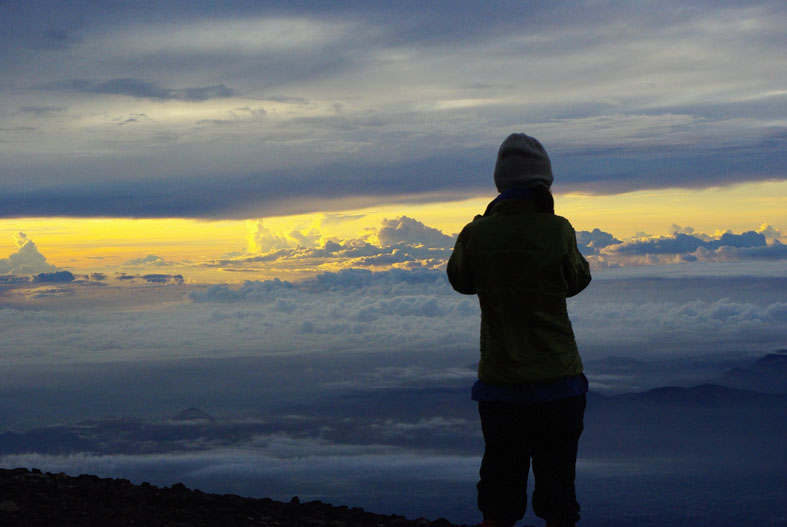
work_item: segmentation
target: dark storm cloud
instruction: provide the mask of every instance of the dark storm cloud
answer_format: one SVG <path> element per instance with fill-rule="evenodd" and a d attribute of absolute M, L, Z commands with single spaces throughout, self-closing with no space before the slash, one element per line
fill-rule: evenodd
<path fill-rule="evenodd" d="M 331 199 L 339 201 L 333 208 L 342 208 L 341 199 L 356 196 L 367 196 L 374 201 L 379 201 L 375 196 L 439 191 L 444 184 L 444 175 L 450 174 L 455 181 L 450 192 L 445 192 L 445 197 L 459 197 L 458 189 L 491 188 L 491 176 L 483 179 L 486 185 L 478 185 L 477 168 L 482 166 L 484 173 L 491 172 L 489 159 L 472 159 L 463 153 L 449 158 L 436 158 L 392 164 L 379 167 L 364 166 L 352 161 L 296 171 L 291 169 L 253 174 L 215 174 L 186 177 L 180 176 L 149 180 L 144 182 L 127 179 L 96 181 L 87 187 L 81 183 L 60 185 L 19 192 L 6 192 L 0 196 L 0 217 L 45 216 L 215 217 L 249 218 L 261 212 L 270 216 L 280 213 L 312 211 L 314 199 L 323 199 L 323 210 L 331 210 Z"/>
<path fill-rule="evenodd" d="M 561 151 L 552 157 L 556 188 L 581 189 L 592 193 L 611 194 L 638 190 L 644 188 L 667 188 L 671 187 L 698 188 L 730 184 L 747 181 L 780 180 L 784 178 L 784 168 L 787 164 L 787 136 L 782 132 L 776 132 L 750 144 L 727 148 L 695 145 L 690 148 L 683 146 L 600 147 Z"/>
<path fill-rule="evenodd" d="M 322 210 L 347 208 L 343 199 L 360 198 L 371 204 L 395 196 L 409 196 L 411 200 L 425 194 L 432 200 L 451 200 L 474 194 L 495 192 L 491 175 L 494 162 L 494 148 L 476 149 L 406 161 L 395 161 L 376 167 L 367 165 L 363 159 L 347 159 L 314 168 L 275 170 L 254 173 L 178 175 L 148 178 L 145 182 L 120 175 L 113 179 L 92 182 L 89 186 L 79 182 L 34 186 L 19 180 L 14 184 L 29 187 L 15 192 L 10 189 L 0 196 L 0 217 L 47 216 L 211 217 L 242 218 L 312 211 L 318 201 Z M 758 153 L 723 151 L 702 155 L 695 152 L 660 154 L 632 149 L 626 155 L 618 152 L 605 155 L 603 150 L 572 153 L 558 153 L 552 156 L 556 191 L 582 190 L 594 193 L 616 193 L 648 188 L 661 188 L 679 186 L 698 188 L 766 178 L 780 179 L 787 164 L 787 146 L 777 150 L 770 145 Z"/>

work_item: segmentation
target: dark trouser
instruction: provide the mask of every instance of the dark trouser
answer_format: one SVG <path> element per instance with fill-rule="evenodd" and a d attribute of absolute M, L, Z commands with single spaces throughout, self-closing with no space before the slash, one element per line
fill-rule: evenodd
<path fill-rule="evenodd" d="M 576 397 L 532 405 L 498 402 L 478 402 L 485 445 L 478 486 L 478 505 L 485 519 L 493 519 L 501 526 L 511 525 L 523 517 L 527 506 L 526 488 L 530 462 L 532 458 L 535 486 L 532 501 L 535 514 L 557 526 L 573 526 L 580 518 L 574 483 L 578 441 L 582 431 L 586 399 L 584 394 Z"/>

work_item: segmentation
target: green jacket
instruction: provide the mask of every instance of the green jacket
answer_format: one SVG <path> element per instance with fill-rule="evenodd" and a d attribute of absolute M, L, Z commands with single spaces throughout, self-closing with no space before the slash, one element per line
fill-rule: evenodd
<path fill-rule="evenodd" d="M 527 199 L 507 199 L 496 203 L 485 216 L 478 216 L 460 232 L 447 267 L 449 280 L 455 290 L 464 294 L 478 294 L 481 310 L 481 319 L 479 379 L 487 384 L 518 384 L 554 380 L 579 374 L 583 367 L 567 312 L 565 299 L 582 291 L 591 281 L 588 263 L 577 250 L 575 232 L 567 219 L 550 213 L 537 212 L 534 205 Z"/>

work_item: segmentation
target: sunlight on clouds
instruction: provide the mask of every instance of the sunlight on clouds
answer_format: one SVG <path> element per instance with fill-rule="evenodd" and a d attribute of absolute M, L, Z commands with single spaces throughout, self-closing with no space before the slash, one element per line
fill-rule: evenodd
<path fill-rule="evenodd" d="M 264 225 L 278 235 L 286 238 L 289 231 L 307 232 L 313 229 L 324 233 L 321 241 L 359 238 L 376 240 L 375 230 L 384 220 L 407 216 L 413 218 L 448 235 L 454 235 L 477 214 L 482 213 L 490 200 L 494 197 L 490 175 L 490 196 L 452 202 L 400 203 L 382 204 L 372 207 L 340 211 L 332 213 L 307 214 L 264 218 Z M 257 227 L 248 227 L 253 230 Z"/>
<path fill-rule="evenodd" d="M 673 189 L 640 191 L 611 196 L 596 196 L 580 194 L 557 194 L 556 199 L 556 212 L 569 218 L 576 229 L 589 230 L 596 227 L 624 238 L 632 237 L 642 230 L 652 235 L 671 234 L 671 224 L 688 225 L 700 232 L 711 233 L 721 233 L 731 230 L 737 232 L 750 230 L 766 222 L 778 229 L 783 229 L 787 222 L 787 181 L 774 181 L 704 189 Z"/>
<path fill-rule="evenodd" d="M 787 241 L 787 233 L 781 231 L 766 223 L 764 223 L 755 231 L 764 235 L 766 239 L 771 240 L 776 239 L 782 241 Z"/>
<path fill-rule="evenodd" d="M 334 212 L 220 221 L 201 221 L 181 219 L 112 219 L 26 218 L 0 221 L 0 265 L 5 273 L 28 274 L 64 269 L 83 275 L 100 272 L 112 278 L 126 274 L 141 277 L 166 271 L 168 277 L 180 276 L 187 282 L 217 283 L 266 278 L 298 279 L 351 267 L 379 270 L 391 269 L 440 268 L 448 256 L 457 232 L 477 214 L 482 213 L 494 193 L 487 196 L 457 202 L 405 203 Z M 779 259 L 779 242 L 785 243 L 787 182 L 770 182 L 712 189 L 643 191 L 611 196 L 556 194 L 556 212 L 570 219 L 576 230 L 585 232 L 578 238 L 596 269 L 622 265 L 660 265 L 690 261 L 713 262 L 734 262 L 749 258 Z M 725 234 L 734 246 L 724 249 L 718 242 Z M 29 247 L 22 251 L 19 232 L 25 233 Z M 41 265 L 20 267 L 23 259 L 30 265 L 35 255 Z M 688 236 L 688 246 L 674 238 L 677 234 Z M 762 236 L 748 245 L 739 245 L 756 234 Z M 672 253 L 663 248 L 674 247 Z"/>
<path fill-rule="evenodd" d="M 47 262 L 45 256 L 41 254 L 36 245 L 24 232 L 20 231 L 12 234 L 12 238 L 17 249 L 6 258 L 0 258 L 0 274 L 33 274 L 57 270 L 55 266 Z"/>
<path fill-rule="evenodd" d="M 317 228 L 320 226 L 320 217 L 316 215 L 310 226 L 305 230 L 300 230 L 293 228 L 286 231 L 273 231 L 263 225 L 263 220 L 247 221 L 248 241 L 248 246 L 249 252 L 258 253 L 266 253 L 273 250 L 300 247 L 317 247 L 324 244 L 323 237 Z"/>

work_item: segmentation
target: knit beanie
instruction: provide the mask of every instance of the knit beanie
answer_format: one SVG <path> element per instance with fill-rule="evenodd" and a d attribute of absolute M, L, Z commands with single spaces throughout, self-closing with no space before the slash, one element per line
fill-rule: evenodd
<path fill-rule="evenodd" d="M 499 192 L 517 188 L 528 188 L 540 185 L 549 188 L 553 180 L 550 160 L 544 148 L 538 140 L 523 133 L 515 133 L 510 135 L 504 140 L 499 149 L 494 174 L 494 181 Z"/>

